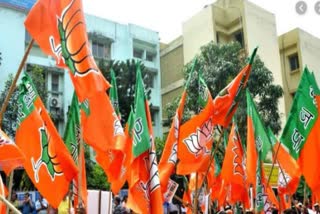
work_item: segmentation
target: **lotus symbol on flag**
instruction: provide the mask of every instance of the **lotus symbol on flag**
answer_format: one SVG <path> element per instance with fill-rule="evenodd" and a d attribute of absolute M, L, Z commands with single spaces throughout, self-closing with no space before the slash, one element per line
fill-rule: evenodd
<path fill-rule="evenodd" d="M 207 149 L 206 145 L 212 137 L 212 133 L 213 127 L 211 118 L 205 122 L 201 127 L 200 130 L 198 127 L 195 133 L 190 134 L 188 138 L 184 139 L 183 141 L 187 147 L 190 153 L 194 154 L 197 158 L 200 154 L 208 154 L 211 152 Z"/>

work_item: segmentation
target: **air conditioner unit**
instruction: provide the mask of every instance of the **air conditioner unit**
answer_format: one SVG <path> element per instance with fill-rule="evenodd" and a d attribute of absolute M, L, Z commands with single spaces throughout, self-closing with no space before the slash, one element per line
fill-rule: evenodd
<path fill-rule="evenodd" d="M 59 98 L 57 97 L 52 97 L 50 100 L 50 107 L 61 108 L 61 102 Z"/>

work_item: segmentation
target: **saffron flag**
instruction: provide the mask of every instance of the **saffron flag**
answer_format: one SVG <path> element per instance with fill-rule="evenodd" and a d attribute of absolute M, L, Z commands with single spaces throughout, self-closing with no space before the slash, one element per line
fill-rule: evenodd
<path fill-rule="evenodd" d="M 128 178 L 129 186 L 129 195 L 127 205 L 130 208 L 135 212 L 144 214 L 151 213 L 163 213 L 162 204 L 162 197 L 161 193 L 159 175 L 152 130 L 152 125 L 148 102 L 146 100 L 140 67 L 140 63 L 137 66 L 136 89 L 135 94 L 133 123 L 133 134 L 132 157 L 133 160 L 131 165 L 130 174 Z"/>
<path fill-rule="evenodd" d="M 0 175 L 0 194 L 4 199 L 6 196 L 6 188 L 3 183 L 2 178 Z M 2 200 L 0 200 L 0 213 L 6 213 L 6 207 L 5 203 L 2 202 Z"/>
<path fill-rule="evenodd" d="M 252 98 L 248 90 L 246 90 L 247 104 L 247 163 L 246 161 L 248 179 L 248 183 L 253 184 L 255 189 L 255 195 L 256 211 L 260 212 L 262 211 L 266 212 L 270 211 L 274 203 L 277 207 L 279 206 L 276 198 L 272 190 L 270 185 L 267 185 L 262 165 L 264 161 L 267 157 L 271 155 L 271 143 L 263 123 L 256 108 Z"/>
<path fill-rule="evenodd" d="M 97 150 L 96 153 L 96 160 L 98 163 L 103 169 L 108 178 L 109 183 L 113 183 L 117 181 L 120 175 L 121 171 L 121 167 L 118 166 L 122 165 L 122 164 L 124 157 L 124 153 L 127 149 L 125 144 L 126 142 L 127 141 L 120 138 L 119 141 L 119 145 L 117 148 L 118 150 L 113 149 L 109 149 L 105 152 Z M 115 110 L 115 113 L 113 113 L 113 117 L 116 118 L 117 126 L 121 126 L 120 125 L 119 123 L 121 118 L 119 108 L 118 96 L 117 89 L 117 85 L 115 75 L 113 70 L 111 68 L 111 84 L 112 86 L 109 91 L 110 99 L 112 105 Z M 117 190 L 119 188 L 113 188 L 115 194 L 121 189 Z"/>
<path fill-rule="evenodd" d="M 55 209 L 60 203 L 63 198 L 68 191 L 70 182 L 77 174 L 77 168 L 65 145 L 54 126 L 29 76 L 25 74 L 19 87 L 19 93 L 18 104 L 19 106 L 17 124 L 16 139 L 17 144 L 26 157 L 24 165 L 25 170 L 37 189 L 48 201 Z M 49 187 L 54 187 L 55 191 L 53 192 Z"/>
<path fill-rule="evenodd" d="M 130 172 L 130 166 L 132 159 L 132 139 L 133 119 L 133 112 L 131 111 L 129 115 L 129 116 L 125 130 L 126 141 L 125 144 L 125 151 L 124 156 L 120 165 L 115 165 L 120 168 L 120 173 L 117 179 L 113 180 L 111 183 L 111 189 L 113 193 L 118 193 L 125 183 Z"/>
<path fill-rule="evenodd" d="M 320 135 L 319 137 L 320 123 L 319 104 L 316 97 L 320 95 L 318 87 L 313 75 L 305 68 L 295 95 L 288 119 L 280 139 L 281 142 L 291 155 L 297 162 L 305 178 L 308 185 L 315 196 L 320 197 L 320 172 L 313 169 L 318 169 L 320 166 L 320 158 L 319 154 L 320 150 Z"/>
<path fill-rule="evenodd" d="M 74 92 L 71 105 L 68 114 L 68 118 L 64 135 L 64 140 L 67 147 L 75 163 L 80 164 L 79 157 L 83 166 L 77 167 L 82 169 L 81 176 L 81 184 L 79 184 L 79 176 L 76 176 L 73 180 L 73 193 L 75 197 L 74 203 L 76 208 L 79 203 L 79 194 L 81 199 L 82 207 L 87 207 L 87 190 L 86 173 L 85 162 L 84 151 L 84 147 L 80 155 L 80 146 L 85 146 L 80 144 L 80 141 L 84 141 L 81 139 L 82 135 L 81 127 L 80 122 L 80 109 L 78 100 L 76 95 Z M 79 193 L 79 185 L 81 185 L 81 192 Z"/>
<path fill-rule="evenodd" d="M 228 145 L 227 146 L 221 172 L 221 177 L 224 181 L 229 187 L 229 193 L 230 195 L 229 200 L 231 204 L 235 204 L 239 201 L 243 202 L 245 208 L 250 208 L 248 191 L 247 190 L 246 175 L 244 151 L 242 145 L 240 135 L 238 131 L 237 124 L 233 123 L 229 137 Z"/>
<path fill-rule="evenodd" d="M 246 162 L 247 172 L 247 180 L 249 184 L 256 184 L 256 173 L 258 161 L 258 156 L 259 156 L 258 152 L 260 152 L 260 159 L 263 163 L 267 157 L 272 157 L 271 148 L 271 143 L 269 138 L 266 132 L 266 130 L 257 110 L 250 94 L 248 90 L 246 91 L 247 105 L 247 158 Z"/>
<path fill-rule="evenodd" d="M 12 140 L 0 129 L 0 165 L 6 174 L 8 176 L 12 170 L 18 167 L 22 166 L 25 160 L 25 157 L 22 152 Z"/>
<path fill-rule="evenodd" d="M 25 21 L 25 27 L 32 37 L 38 44 L 44 53 L 53 56 L 56 60 L 57 65 L 64 68 L 68 67 L 71 78 L 80 102 L 82 102 L 87 98 L 91 97 L 98 92 L 105 92 L 109 86 L 109 84 L 105 79 L 99 70 L 92 55 L 86 29 L 86 27 L 81 0 L 38 0 L 30 11 Z"/>
<path fill-rule="evenodd" d="M 236 110 L 239 103 L 241 94 L 244 90 L 246 86 L 250 74 L 251 68 L 258 48 L 255 48 L 250 58 L 249 62 L 231 82 L 220 92 L 214 100 L 214 106 L 213 123 L 224 127 L 228 126 Z"/>
<path fill-rule="evenodd" d="M 269 126 L 267 130 L 268 132 L 269 138 L 272 144 L 273 150 L 273 154 L 277 155 L 276 161 L 278 162 L 280 169 L 281 167 L 281 172 L 279 173 L 278 186 L 278 191 L 282 193 L 294 194 L 299 184 L 301 174 L 300 169 L 297 163 L 290 155 L 284 146 L 277 140 Z"/>
<path fill-rule="evenodd" d="M 209 162 L 212 145 L 213 137 L 213 131 L 212 114 L 213 110 L 212 99 L 210 92 L 204 80 L 200 74 L 199 76 L 199 103 L 203 108 L 201 112 L 182 125 L 180 128 L 178 144 L 178 155 L 179 163 L 177 166 L 177 174 L 184 175 L 189 174 L 193 172 L 203 172 L 207 170 Z"/>

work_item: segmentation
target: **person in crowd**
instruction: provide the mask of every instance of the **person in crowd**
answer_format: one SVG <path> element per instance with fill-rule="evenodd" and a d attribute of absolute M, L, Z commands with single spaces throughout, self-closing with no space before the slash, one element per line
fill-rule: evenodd
<path fill-rule="evenodd" d="M 11 196 L 11 203 L 15 208 L 19 209 L 19 201 L 18 201 L 16 192 L 13 192 Z M 13 212 L 11 209 L 9 213 L 12 214 Z"/>
<path fill-rule="evenodd" d="M 128 197 L 127 195 L 124 195 L 122 199 L 121 205 L 124 210 L 126 214 L 129 214 L 130 212 L 130 210 L 126 205 Z"/>
<path fill-rule="evenodd" d="M 64 197 L 60 204 L 58 208 L 58 213 L 61 214 L 71 214 L 72 204 L 69 197 L 69 191 Z"/>
<path fill-rule="evenodd" d="M 21 205 L 18 207 L 22 213 L 23 214 L 30 214 L 32 213 L 34 209 L 34 205 L 30 197 L 30 195 L 27 191 L 27 193 L 25 193 L 24 198 L 22 205 Z"/>
<path fill-rule="evenodd" d="M 114 201 L 114 207 L 113 214 L 123 214 L 125 213 L 125 209 L 121 206 L 121 201 L 119 196 L 115 196 Z"/>
<path fill-rule="evenodd" d="M 314 210 L 316 214 L 320 214 L 320 207 L 318 203 L 316 203 L 314 205 L 313 204 Z"/>
<path fill-rule="evenodd" d="M 35 207 L 37 214 L 47 214 L 48 205 L 48 201 L 47 203 L 46 198 L 45 200 L 41 194 L 40 194 L 38 199 L 35 203 Z"/>

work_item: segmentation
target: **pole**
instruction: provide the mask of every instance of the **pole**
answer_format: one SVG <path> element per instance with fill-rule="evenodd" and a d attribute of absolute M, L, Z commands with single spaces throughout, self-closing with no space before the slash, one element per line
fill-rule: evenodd
<path fill-rule="evenodd" d="M 33 45 L 34 41 L 32 38 L 23 57 L 22 61 L 21 61 L 17 72 L 10 87 L 7 95 L 1 108 L 0 115 L 0 125 L 2 124 L 3 116 L 9 103 L 9 101 L 16 87 L 16 84 L 22 71 L 23 67 L 24 66 L 31 49 Z"/>
<path fill-rule="evenodd" d="M 80 137 L 79 146 L 78 163 L 78 171 L 79 169 L 78 178 L 78 209 L 81 214 L 83 212 L 82 193 L 82 169 L 83 161 L 82 157 L 83 153 L 83 131 L 81 125 L 80 128 Z"/>
<path fill-rule="evenodd" d="M 14 171 L 13 169 L 9 177 L 8 193 L 8 201 L 12 200 L 11 199 L 12 193 L 13 183 Z M 6 213 L 9 214 L 9 207 L 7 207 Z"/>
<path fill-rule="evenodd" d="M 3 200 L 1 201 L 7 205 L 5 206 L 7 206 L 16 214 L 21 214 L 21 212 L 16 208 L 2 195 L 0 195 L 0 200 Z"/>
<path fill-rule="evenodd" d="M 195 184 L 196 182 L 195 187 L 195 196 L 193 200 L 194 205 L 193 206 L 193 213 L 196 214 L 197 214 L 198 210 L 198 195 L 199 197 L 198 190 L 198 172 L 196 172 L 196 179 Z M 201 190 L 201 187 L 200 188 Z"/>
<path fill-rule="evenodd" d="M 181 202 L 183 205 L 188 207 L 192 209 L 193 211 L 193 206 L 190 204 L 184 201 L 182 201 L 184 200 L 179 197 L 175 195 L 173 197 L 177 200 Z"/>

